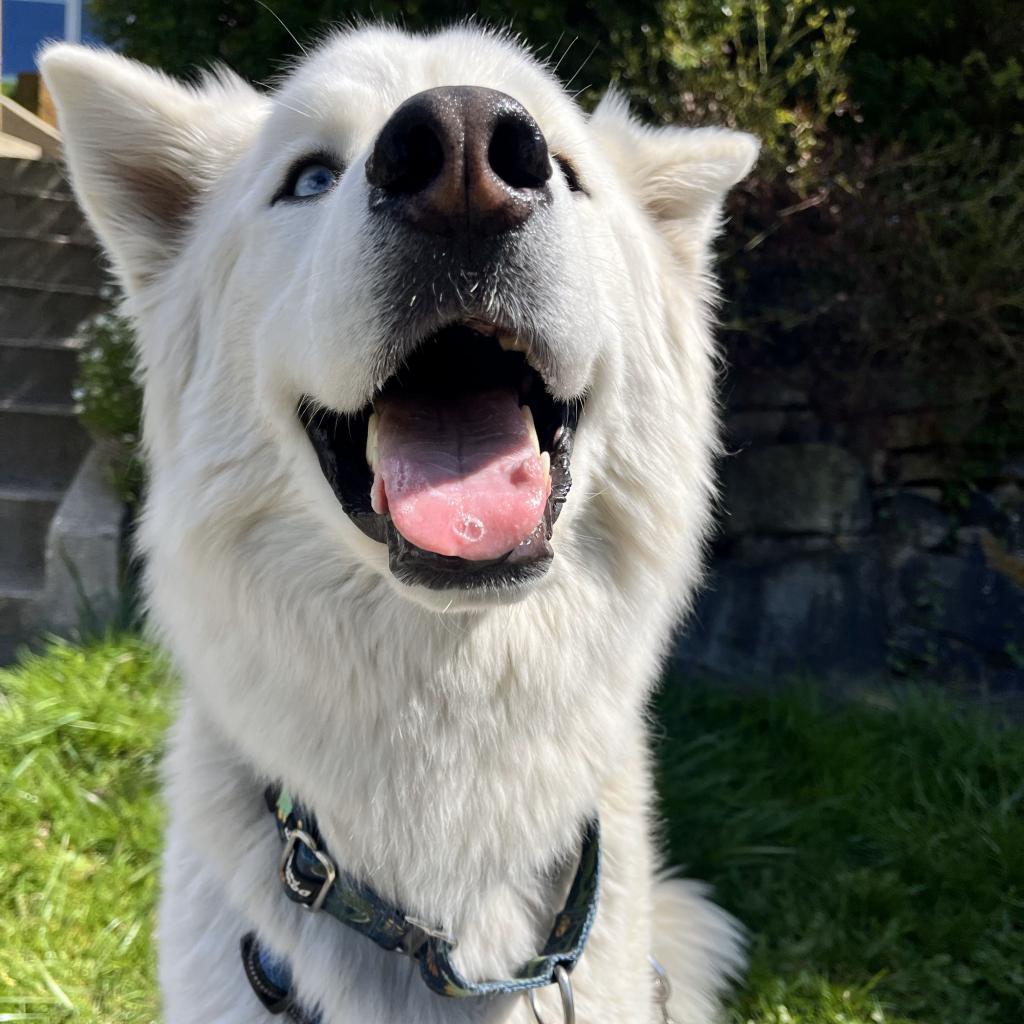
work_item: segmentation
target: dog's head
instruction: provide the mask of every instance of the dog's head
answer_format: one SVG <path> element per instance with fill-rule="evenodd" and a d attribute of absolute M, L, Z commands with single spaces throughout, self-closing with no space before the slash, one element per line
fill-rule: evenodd
<path fill-rule="evenodd" d="M 705 318 L 707 253 L 725 191 L 749 170 L 758 148 L 751 137 L 723 130 L 641 129 L 613 96 L 588 119 L 544 66 L 502 36 L 464 27 L 425 37 L 371 28 L 333 37 L 266 95 L 223 72 L 190 88 L 113 54 L 58 44 L 40 62 L 58 107 L 73 182 L 122 282 L 139 329 L 152 483 L 147 535 L 149 547 L 239 549 L 259 565 L 289 552 L 328 577 L 367 570 L 432 608 L 521 597 L 574 545 L 590 557 L 628 532 L 647 530 L 672 558 L 672 529 L 659 538 L 654 507 L 667 519 L 688 517 L 694 546 L 703 530 L 714 432 Z"/>

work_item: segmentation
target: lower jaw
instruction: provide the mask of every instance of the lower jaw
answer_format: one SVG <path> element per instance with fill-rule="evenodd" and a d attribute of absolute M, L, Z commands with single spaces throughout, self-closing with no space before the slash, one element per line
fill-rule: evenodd
<path fill-rule="evenodd" d="M 545 520 L 541 522 L 532 534 L 512 551 L 498 559 L 483 561 L 472 561 L 426 551 L 409 543 L 388 520 L 385 526 L 391 574 L 402 584 L 437 590 L 461 591 L 494 590 L 519 587 L 543 577 L 550 567 L 553 557 Z"/>
<path fill-rule="evenodd" d="M 544 516 L 532 534 L 511 551 L 496 559 L 476 561 L 434 553 L 412 544 L 397 530 L 389 516 L 349 511 L 349 518 L 368 538 L 387 547 L 389 569 L 392 576 L 403 585 L 441 591 L 492 591 L 517 588 L 537 580 L 546 574 L 555 556 L 550 542 L 555 515 L 549 504 Z"/>

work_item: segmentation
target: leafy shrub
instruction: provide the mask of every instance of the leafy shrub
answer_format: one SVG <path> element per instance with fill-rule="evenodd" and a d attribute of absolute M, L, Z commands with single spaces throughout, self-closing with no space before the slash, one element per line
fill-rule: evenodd
<path fill-rule="evenodd" d="M 1024 25 L 1018 0 L 917 0 L 911 5 L 902 0 L 872 0 L 857 5 L 852 20 L 860 38 L 848 62 L 865 131 L 884 141 L 905 140 L 918 149 L 943 141 L 947 142 L 962 134 L 1021 138 L 1024 119 L 1024 82 L 1021 58 L 1024 53 Z"/>
<path fill-rule="evenodd" d="M 958 393 L 987 387 L 991 396 L 1024 390 L 1024 339 L 1021 328 L 1022 208 L 1024 201 L 1024 25 L 1015 0 L 872 0 L 854 7 L 831 0 L 645 0 L 625 6 L 614 0 L 571 0 L 561 4 L 486 0 L 476 9 L 480 20 L 519 30 L 589 105 L 611 80 L 643 114 L 663 123 L 725 123 L 757 133 L 764 143 L 756 176 L 732 197 L 722 263 L 730 355 L 741 371 L 752 360 L 808 364 L 833 378 L 881 365 L 925 377 L 932 387 Z M 258 81 L 324 31 L 324 25 L 366 15 L 421 28 L 458 20 L 464 9 L 450 0 L 377 0 L 373 6 L 353 0 L 271 0 L 272 11 L 249 0 L 184 0 L 172 7 L 152 0 L 92 0 L 100 31 L 125 51 L 178 72 L 219 58 Z"/>
<path fill-rule="evenodd" d="M 733 304 L 729 325 L 750 342 L 794 347 L 814 362 L 831 357 L 835 365 L 885 362 L 936 377 L 955 375 L 961 383 L 972 369 L 995 380 L 1024 372 L 1024 284 L 1018 269 L 1024 265 L 1024 152 L 1010 161 L 1001 157 L 999 143 L 963 137 L 918 153 L 891 148 L 880 153 L 859 148 L 807 202 L 779 209 L 787 197 L 775 183 L 763 183 L 746 194 L 734 208 L 737 218 L 731 272 Z"/>
<path fill-rule="evenodd" d="M 222 61 L 252 81 L 262 81 L 321 38 L 329 28 L 363 19 L 401 24 L 415 31 L 465 21 L 468 7 L 457 0 L 269 0 L 265 4 L 247 0 L 178 0 L 173 5 L 156 0 L 91 0 L 90 9 L 99 36 L 129 55 L 161 67 L 174 74 L 186 74 L 213 61 Z M 483 0 L 472 7 L 474 19 L 483 24 L 510 27 L 525 37 L 540 54 L 561 62 L 565 79 L 585 64 L 587 74 L 576 83 L 578 89 L 589 84 L 602 89 L 620 68 L 624 49 L 639 40 L 643 25 L 659 25 L 659 4 L 654 0 L 639 0 L 625 5 L 616 0 L 544 0 L 528 5 L 512 0 Z"/>
<path fill-rule="evenodd" d="M 100 314 L 87 324 L 84 331 L 85 343 L 79 355 L 79 370 L 74 393 L 80 420 L 97 439 L 108 442 L 114 456 L 114 483 L 119 493 L 132 504 L 136 501 L 141 491 L 143 471 L 140 453 L 142 394 L 137 378 L 133 328 L 127 319 L 113 314 Z"/>
<path fill-rule="evenodd" d="M 849 24 L 850 8 L 822 6 L 817 0 L 787 0 L 783 4 L 757 0 L 736 0 L 718 5 L 682 0 L 666 0 L 661 9 L 661 31 L 646 33 L 643 45 L 629 51 L 622 78 L 634 103 L 666 123 L 720 123 L 753 132 L 762 140 L 761 177 L 789 175 L 800 192 L 814 186 L 820 176 L 820 164 L 836 119 L 849 113 L 849 83 L 844 60 L 856 36 Z"/>
<path fill-rule="evenodd" d="M 733 0 L 728 4 L 706 0 L 645 0 L 624 6 L 615 0 L 575 0 L 527 5 L 513 0 L 485 0 L 474 8 L 481 23 L 509 26 L 523 37 L 590 101 L 616 80 L 643 113 L 664 120 L 731 122 L 761 135 L 773 166 L 803 168 L 809 163 L 832 117 L 847 110 L 847 85 L 841 61 L 853 40 L 848 7 L 823 5 L 817 0 Z M 130 54 L 178 74 L 215 60 L 223 61 L 258 82 L 320 36 L 331 25 L 361 17 L 400 22 L 413 30 L 463 20 L 466 7 L 450 0 L 379 0 L 371 5 L 347 0 L 276 0 L 267 8 L 248 0 L 183 0 L 172 6 L 152 0 L 92 0 L 91 9 L 101 35 Z"/>

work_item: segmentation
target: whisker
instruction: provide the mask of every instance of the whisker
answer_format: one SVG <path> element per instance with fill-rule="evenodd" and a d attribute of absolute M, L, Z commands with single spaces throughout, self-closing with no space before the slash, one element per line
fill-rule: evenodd
<path fill-rule="evenodd" d="M 572 83 L 576 79 L 593 56 L 597 49 L 597 43 L 595 45 L 574 74 L 565 84 L 564 86 L 567 90 Z"/>
<path fill-rule="evenodd" d="M 577 35 L 570 42 L 552 70 L 552 74 L 557 75 L 560 66 L 579 38 Z"/>
<path fill-rule="evenodd" d="M 299 49 L 303 56 L 308 57 L 309 55 L 308 51 L 276 12 L 263 0 L 254 0 L 254 2 L 271 14 L 293 41 Z"/>

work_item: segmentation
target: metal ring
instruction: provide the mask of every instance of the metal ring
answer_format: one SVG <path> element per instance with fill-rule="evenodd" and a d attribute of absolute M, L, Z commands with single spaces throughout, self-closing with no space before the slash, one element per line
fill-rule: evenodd
<path fill-rule="evenodd" d="M 300 903 L 306 910 L 314 913 L 320 911 L 336 878 L 337 870 L 332 860 L 319 849 L 314 839 L 307 832 L 297 829 L 286 830 L 286 843 L 280 860 L 279 871 L 281 880 L 289 890 L 299 895 L 304 901 L 313 896 L 313 901 Z M 294 874 L 293 860 L 298 842 L 304 845 L 324 870 L 325 876 L 315 895 L 312 889 L 306 887 Z"/>
<path fill-rule="evenodd" d="M 655 983 L 655 1001 L 661 1012 L 663 1024 L 675 1024 L 670 1015 L 668 1006 L 672 993 L 671 984 L 666 971 L 653 955 L 649 955 L 648 959 L 653 971 Z"/>
<path fill-rule="evenodd" d="M 563 1015 L 563 1024 L 575 1024 L 575 1012 L 573 991 L 569 973 L 563 965 L 559 964 L 554 969 L 554 982 L 558 985 L 561 998 Z M 535 1021 L 539 1024 L 547 1024 L 539 1014 L 535 998 L 536 989 L 530 989 L 528 993 L 529 1002 Z"/>
<path fill-rule="evenodd" d="M 659 962 L 653 955 L 649 955 L 648 959 L 655 975 L 655 980 L 656 1000 L 661 1005 L 666 1005 L 669 1001 L 671 997 L 671 986 L 667 974 L 662 966 Z"/>

